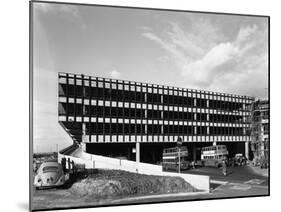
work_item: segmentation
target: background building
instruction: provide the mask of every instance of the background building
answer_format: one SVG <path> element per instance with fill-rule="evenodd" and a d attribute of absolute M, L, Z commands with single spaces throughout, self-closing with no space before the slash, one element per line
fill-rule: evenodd
<path fill-rule="evenodd" d="M 76 142 L 85 144 L 86 152 L 115 157 L 125 157 L 132 160 L 153 163 L 158 163 L 161 159 L 163 148 L 175 146 L 179 137 L 189 149 L 191 159 L 199 159 L 201 147 L 219 143 L 227 145 L 230 155 L 233 156 L 237 153 L 248 155 L 248 147 L 250 139 L 250 123 L 248 118 L 251 114 L 251 106 L 254 99 L 251 97 L 182 88 L 121 80 L 63 73 L 59 73 L 59 122 L 72 138 Z"/>
<path fill-rule="evenodd" d="M 251 149 L 253 153 L 254 159 L 254 161 L 256 165 L 267 166 L 268 164 L 269 139 L 269 101 L 267 100 L 257 100 L 253 103 L 252 108 L 252 114 L 251 118 L 252 124 L 251 137 Z"/>

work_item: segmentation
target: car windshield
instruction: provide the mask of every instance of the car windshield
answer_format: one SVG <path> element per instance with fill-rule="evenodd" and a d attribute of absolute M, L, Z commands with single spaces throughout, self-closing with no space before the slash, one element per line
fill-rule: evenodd
<path fill-rule="evenodd" d="M 43 173 L 50 172 L 58 172 L 58 167 L 54 166 L 47 166 L 43 168 Z"/>

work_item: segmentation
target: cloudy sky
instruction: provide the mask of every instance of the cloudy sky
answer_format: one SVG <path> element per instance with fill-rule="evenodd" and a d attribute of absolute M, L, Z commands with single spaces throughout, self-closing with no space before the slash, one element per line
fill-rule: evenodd
<path fill-rule="evenodd" d="M 34 3 L 33 11 L 34 15 L 33 20 L 34 38 L 33 42 L 34 90 L 34 151 L 54 151 L 57 143 L 60 149 L 72 143 L 58 123 L 57 103 L 58 105 L 57 72 L 65 72 L 146 82 L 182 87 L 246 95 L 262 98 L 267 98 L 268 78 L 268 24 L 266 18 L 258 17 L 163 11 L 102 7 L 94 7 L 74 5 L 39 3 Z"/>

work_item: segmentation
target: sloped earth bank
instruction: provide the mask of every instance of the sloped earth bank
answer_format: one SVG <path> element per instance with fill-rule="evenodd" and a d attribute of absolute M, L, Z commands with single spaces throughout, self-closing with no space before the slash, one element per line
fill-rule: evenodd
<path fill-rule="evenodd" d="M 69 190 L 72 194 L 77 195 L 81 197 L 87 197 L 87 199 L 95 199 L 95 200 L 104 198 L 109 199 L 119 197 L 142 195 L 163 194 L 172 193 L 193 192 L 198 191 L 183 179 L 179 177 L 159 176 L 155 176 L 140 174 L 132 173 L 124 171 L 114 170 L 98 170 L 97 174 L 89 175 L 87 178 L 79 180 L 73 184 Z"/>

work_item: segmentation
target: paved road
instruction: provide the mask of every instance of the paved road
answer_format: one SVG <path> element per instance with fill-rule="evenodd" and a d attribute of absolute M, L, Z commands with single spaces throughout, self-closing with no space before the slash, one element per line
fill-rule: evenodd
<path fill-rule="evenodd" d="M 246 166 L 228 167 L 227 170 L 227 176 L 223 176 L 221 168 L 206 167 L 187 170 L 188 171 L 183 171 L 182 173 L 196 174 L 201 175 L 206 175 L 210 176 L 210 179 L 213 180 L 220 181 L 224 181 L 232 183 L 239 183 L 254 184 L 262 186 L 267 186 L 268 184 L 268 178 L 257 174 L 251 169 L 251 167 Z"/>

